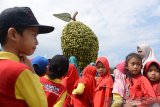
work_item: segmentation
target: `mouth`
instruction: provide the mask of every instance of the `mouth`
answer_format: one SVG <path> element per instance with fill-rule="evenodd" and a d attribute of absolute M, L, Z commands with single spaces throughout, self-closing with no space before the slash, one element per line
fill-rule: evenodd
<path fill-rule="evenodd" d="M 151 77 L 151 79 L 155 79 L 155 77 Z"/>
<path fill-rule="evenodd" d="M 135 73 L 139 71 L 135 70 L 132 72 L 136 72 Z"/>

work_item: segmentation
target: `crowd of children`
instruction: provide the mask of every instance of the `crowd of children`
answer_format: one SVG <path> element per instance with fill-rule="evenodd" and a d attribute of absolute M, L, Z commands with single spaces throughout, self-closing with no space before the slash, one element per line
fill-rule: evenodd
<path fill-rule="evenodd" d="M 0 15 L 0 42 L 3 50 L 0 53 L 0 106 L 5 107 L 74 107 L 160 107 L 160 64 L 157 60 L 151 47 L 146 44 L 141 44 L 137 46 L 137 53 L 129 53 L 126 57 L 126 59 L 117 65 L 114 70 L 114 79 L 110 73 L 110 68 L 108 59 L 105 57 L 98 57 L 94 64 L 88 64 L 81 72 L 78 68 L 78 63 L 75 56 L 68 58 L 62 55 L 56 55 L 50 59 L 40 56 L 36 56 L 30 60 L 26 57 L 33 54 L 38 44 L 37 38 L 37 34 L 48 33 L 54 30 L 54 27 L 48 26 L 40 25 L 29 7 L 15 7 L 13 8 L 9 8 L 3 11 Z"/>

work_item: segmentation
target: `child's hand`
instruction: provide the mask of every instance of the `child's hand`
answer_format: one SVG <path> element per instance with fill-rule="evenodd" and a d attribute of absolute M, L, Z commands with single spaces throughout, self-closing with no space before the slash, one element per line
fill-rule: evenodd
<path fill-rule="evenodd" d="M 131 103 L 127 103 L 122 106 L 124 107 L 138 107 L 136 105 L 132 105 Z"/>
<path fill-rule="evenodd" d="M 72 94 L 77 94 L 75 88 L 72 92 Z"/>
<path fill-rule="evenodd" d="M 22 54 L 19 55 L 20 61 L 22 63 L 23 63 L 29 67 L 34 74 L 35 72 L 30 60 L 28 59 L 26 55 Z"/>

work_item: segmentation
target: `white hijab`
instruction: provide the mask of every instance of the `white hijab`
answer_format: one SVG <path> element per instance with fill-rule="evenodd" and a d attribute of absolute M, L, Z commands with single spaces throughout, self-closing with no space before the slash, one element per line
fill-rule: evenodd
<path fill-rule="evenodd" d="M 148 44 L 142 43 L 137 46 L 138 47 L 144 52 L 144 58 L 142 59 L 143 67 L 144 67 L 146 63 L 152 60 L 152 61 L 155 60 L 156 60 L 156 56 L 153 50 Z"/>

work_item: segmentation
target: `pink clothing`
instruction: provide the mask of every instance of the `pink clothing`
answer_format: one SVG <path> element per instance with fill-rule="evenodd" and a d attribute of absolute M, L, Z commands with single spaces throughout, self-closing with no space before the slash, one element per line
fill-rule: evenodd
<path fill-rule="evenodd" d="M 126 94 L 125 93 L 125 87 L 126 83 L 125 78 L 126 80 L 126 76 L 125 71 L 126 73 L 125 66 L 125 61 L 122 62 L 115 67 L 117 68 L 113 71 L 114 73 L 114 78 L 115 80 L 114 81 L 112 93 L 116 93 L 120 95 L 121 97 L 125 98 Z"/>

